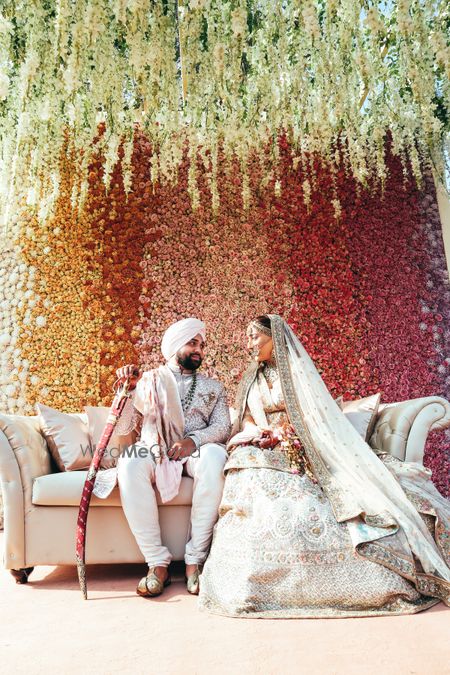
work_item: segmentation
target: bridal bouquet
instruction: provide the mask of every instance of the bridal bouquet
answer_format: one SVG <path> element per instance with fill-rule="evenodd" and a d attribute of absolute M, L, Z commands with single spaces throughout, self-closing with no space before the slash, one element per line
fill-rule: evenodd
<path fill-rule="evenodd" d="M 292 473 L 296 473 L 300 475 L 306 474 L 313 482 L 317 482 L 313 473 L 308 459 L 304 449 L 292 425 L 287 422 L 269 430 L 263 430 L 260 437 L 255 443 L 262 449 L 273 449 L 277 448 L 287 456 L 290 464 Z"/>

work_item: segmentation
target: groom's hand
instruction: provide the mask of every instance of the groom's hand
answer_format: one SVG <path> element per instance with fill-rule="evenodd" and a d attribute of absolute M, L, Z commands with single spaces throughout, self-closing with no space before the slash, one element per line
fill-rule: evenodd
<path fill-rule="evenodd" d="M 116 374 L 118 384 L 122 385 L 128 378 L 130 386 L 129 389 L 134 389 L 137 383 L 142 376 L 142 372 L 140 371 L 139 367 L 133 364 L 130 364 L 117 369 Z"/>
<path fill-rule="evenodd" d="M 168 451 L 168 457 L 172 460 L 176 460 L 191 456 L 195 452 L 196 448 L 195 443 L 192 438 L 186 438 L 181 441 L 176 442 L 172 446 Z"/>

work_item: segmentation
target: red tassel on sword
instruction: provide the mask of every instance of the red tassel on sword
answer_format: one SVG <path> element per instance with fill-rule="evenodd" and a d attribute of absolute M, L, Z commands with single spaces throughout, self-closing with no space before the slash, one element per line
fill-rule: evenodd
<path fill-rule="evenodd" d="M 100 464 L 114 429 L 122 413 L 126 403 L 130 395 L 130 376 L 123 384 L 119 386 L 116 393 L 108 416 L 107 422 L 96 449 L 88 471 L 81 498 L 77 522 L 76 553 L 77 568 L 80 586 L 84 599 L 87 599 L 87 588 L 85 564 L 86 530 L 89 507 L 93 489 Z M 137 378 L 139 371 L 133 371 L 132 376 Z"/>

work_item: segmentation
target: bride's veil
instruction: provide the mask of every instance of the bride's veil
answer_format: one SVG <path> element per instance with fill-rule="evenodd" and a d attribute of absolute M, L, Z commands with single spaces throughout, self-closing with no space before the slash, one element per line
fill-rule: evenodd
<path fill-rule="evenodd" d="M 338 522 L 347 521 L 353 541 L 359 552 L 376 559 L 381 549 L 374 550 L 373 543 L 401 529 L 411 551 L 421 564 L 425 575 L 405 569 L 405 574 L 416 581 L 422 576 L 422 587 L 426 590 L 430 577 L 443 579 L 450 583 L 450 572 L 420 515 L 408 499 L 399 483 L 348 421 L 332 397 L 308 354 L 288 324 L 279 315 L 270 315 L 272 332 L 276 358 L 288 415 L 304 447 L 313 469 L 330 501 Z M 389 566 L 389 560 L 377 560 Z"/>

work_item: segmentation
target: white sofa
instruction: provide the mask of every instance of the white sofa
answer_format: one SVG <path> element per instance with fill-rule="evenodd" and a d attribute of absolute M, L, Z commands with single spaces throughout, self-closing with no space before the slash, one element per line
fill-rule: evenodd
<path fill-rule="evenodd" d="M 38 417 L 28 416 L 0 415 L 0 475 L 4 506 L 4 566 L 11 571 L 19 583 L 25 583 L 32 568 L 37 565 L 52 565 L 75 564 L 75 537 L 78 506 L 87 471 L 53 472 L 50 454 L 40 430 Z M 450 404 L 441 397 L 426 397 L 409 401 L 381 406 L 370 442 L 371 446 L 407 461 L 422 462 L 425 443 L 429 431 L 450 427 Z M 121 506 L 118 488 L 106 500 L 92 499 L 88 522 L 86 556 L 86 563 L 132 563 L 143 562 L 142 556 L 130 531 Z M 190 508 L 192 492 L 192 479 L 185 477 L 182 481 L 180 494 L 171 502 L 160 507 L 160 518 L 163 542 L 168 546 L 176 560 L 183 559 L 185 546 L 189 533 Z"/>

